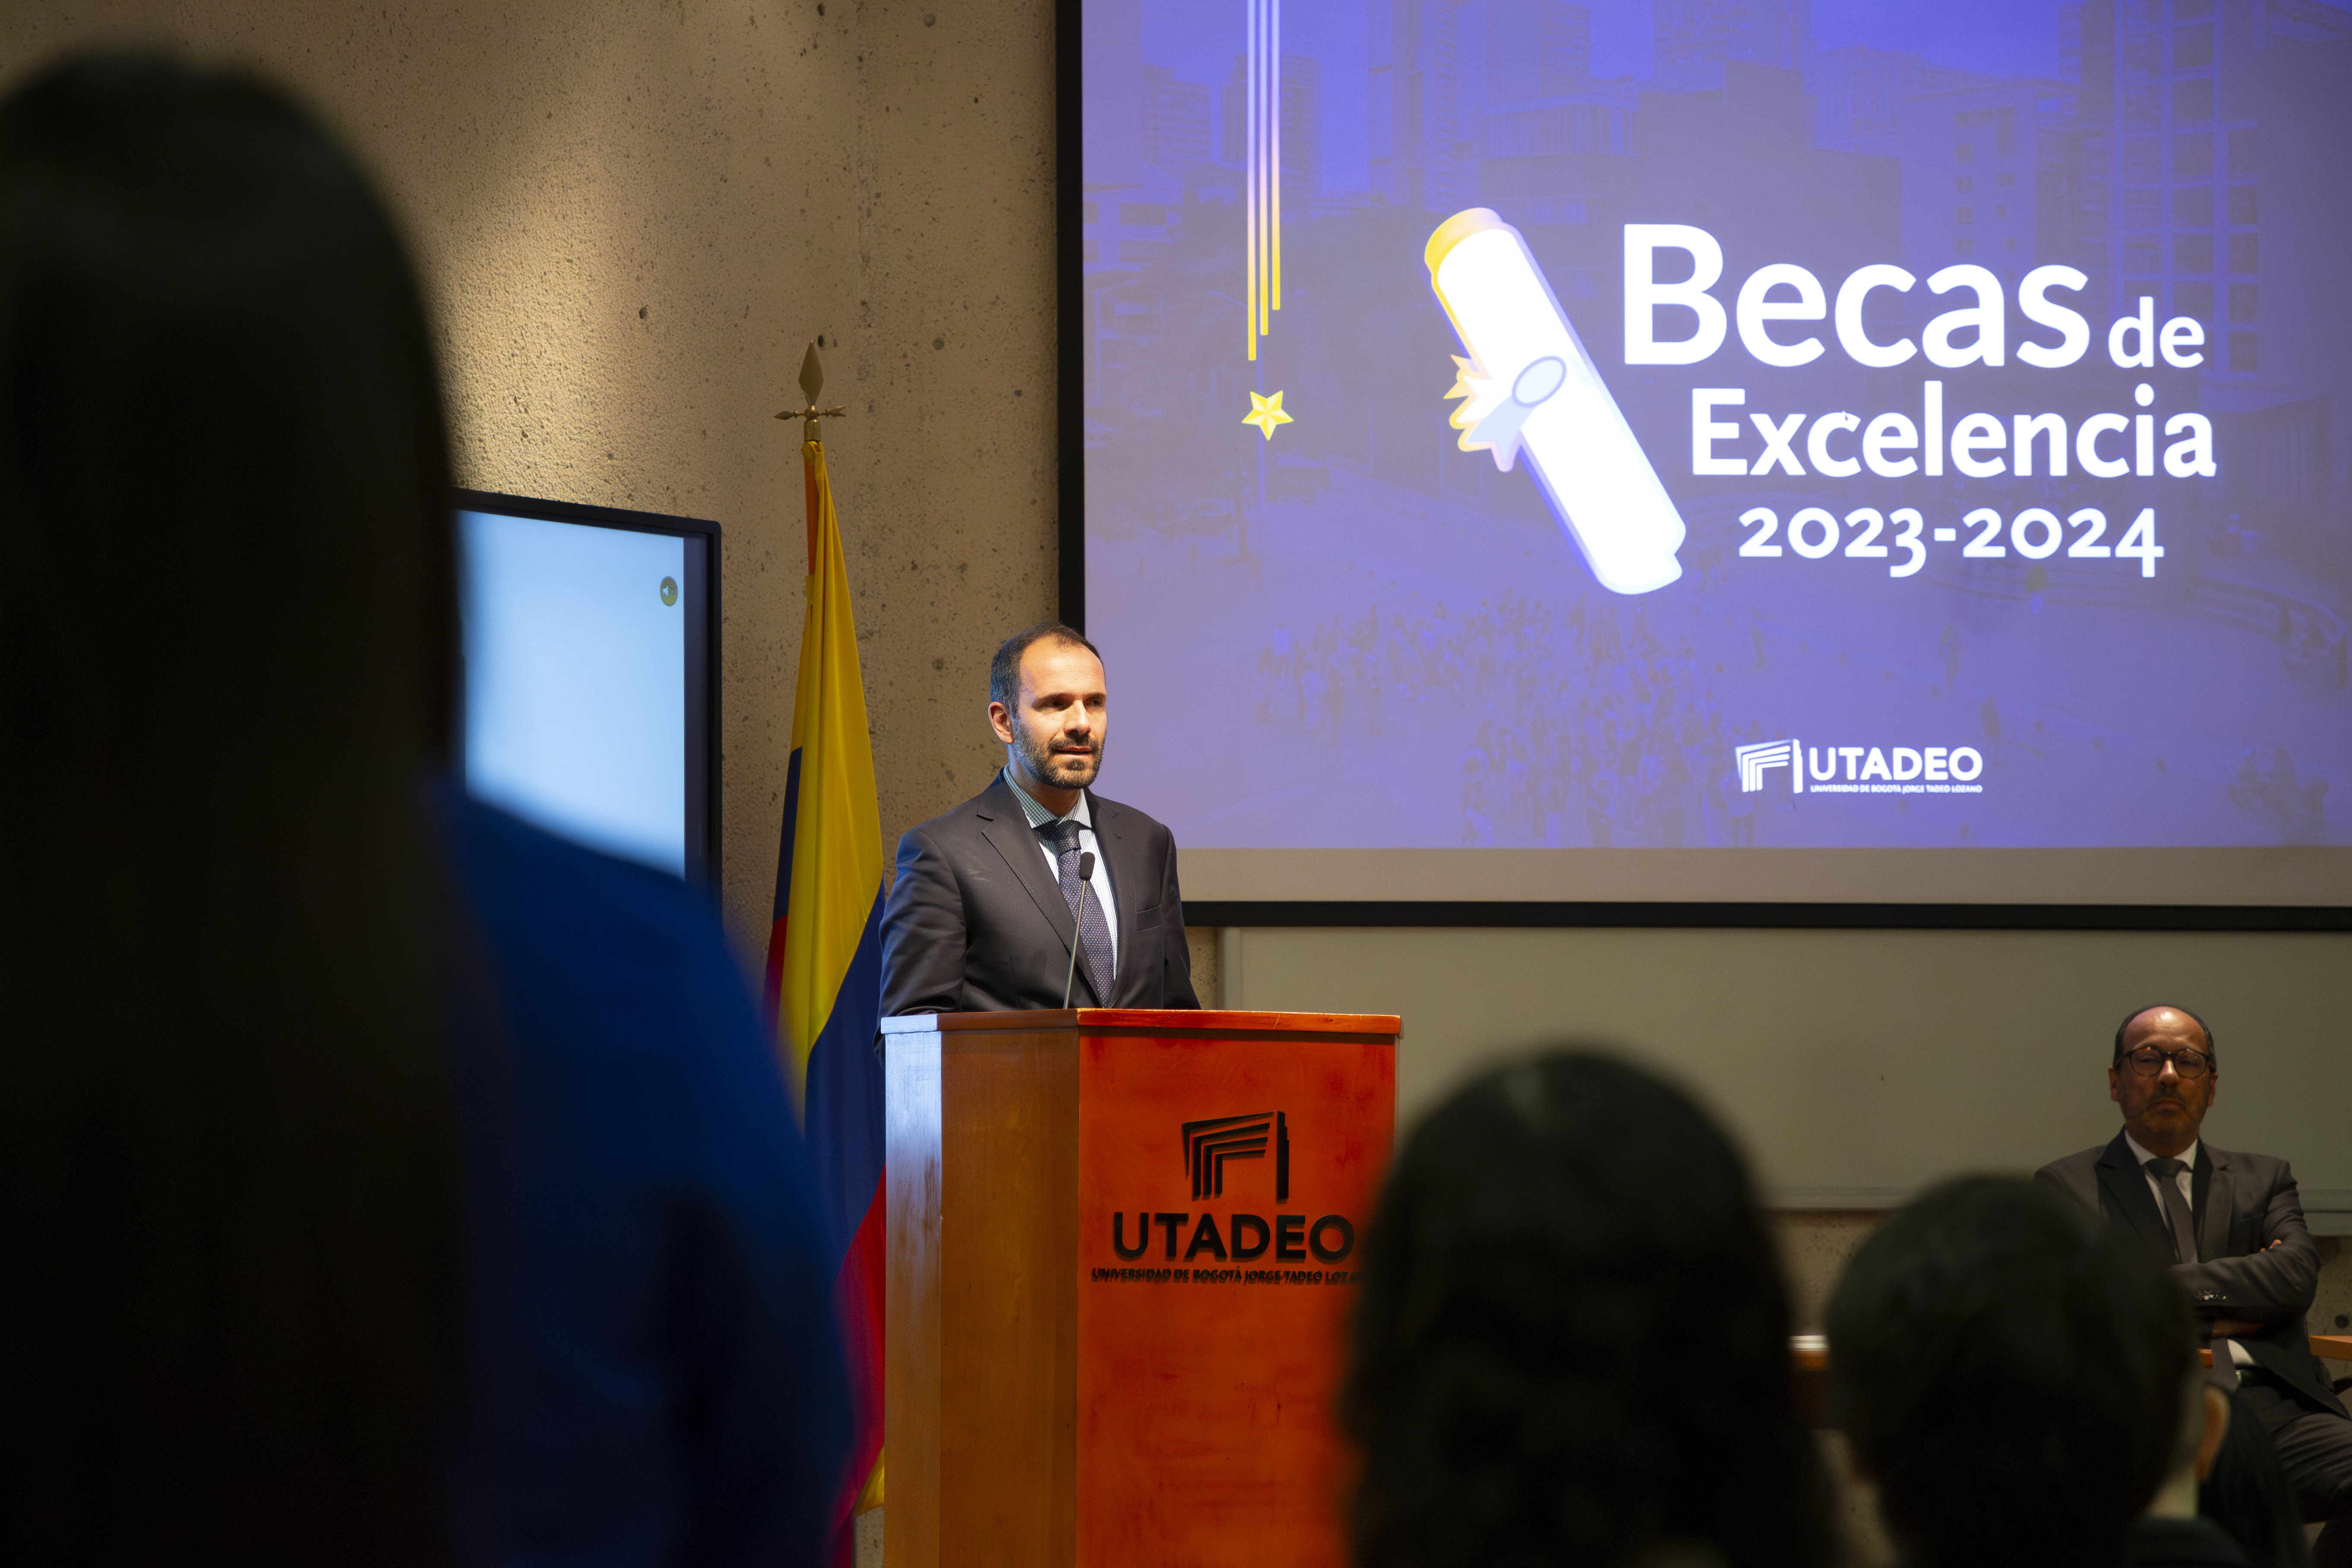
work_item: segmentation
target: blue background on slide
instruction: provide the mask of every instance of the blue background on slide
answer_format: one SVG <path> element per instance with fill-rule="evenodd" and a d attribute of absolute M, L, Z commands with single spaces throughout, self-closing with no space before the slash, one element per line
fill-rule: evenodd
<path fill-rule="evenodd" d="M 686 605 L 662 602 L 662 580 L 683 580 L 685 541 L 676 536 L 476 512 L 460 512 L 466 637 L 466 773 L 470 794 L 588 846 L 684 876 L 686 853 Z"/>
<path fill-rule="evenodd" d="M 2352 844 L 2352 703 L 2345 686 L 2352 541 L 2352 321 L 2339 264 L 2352 245 L 2339 154 L 2352 141 L 2352 11 L 2280 0 L 2117 0 L 2109 4 L 1591 4 L 1587 23 L 1540 0 L 1283 0 L 1284 300 L 1254 363 L 1244 356 L 1239 0 L 1087 0 L 1085 289 L 1087 615 L 1120 697 L 1112 783 L 1196 847 L 1630 846 L 2075 847 Z M 1678 584 L 1633 598 L 1599 588 L 1529 474 L 1457 449 L 1444 397 L 1461 346 L 1431 290 L 1422 248 L 1446 216 L 1487 205 L 1519 228 L 1689 526 Z M 1861 265 L 1898 263 L 1922 283 L 1871 298 L 1875 339 L 1910 337 L 1969 294 L 1930 295 L 1924 279 L 1958 262 L 1992 269 L 2007 296 L 2007 364 L 1864 369 L 1841 350 L 1830 321 L 1779 323 L 1780 342 L 1819 335 L 1827 352 L 1800 369 L 1763 365 L 1731 335 L 1700 364 L 1624 363 L 1622 238 L 1625 223 L 1694 224 L 1723 245 L 1722 303 L 1763 264 L 1799 263 L 1830 291 Z M 1941 382 L 1945 419 L 2058 413 L 2071 433 L 2150 385 L 2158 434 L 2154 478 L 2034 475 L 1832 478 L 1808 473 L 1694 477 L 1691 390 L 1742 388 L 1726 455 L 1762 454 L 1748 415 L 1900 414 L 1919 422 L 1928 380 Z M 1740 556 L 1743 512 L 1831 510 L 1915 508 L 1944 528 L 1975 509 L 2103 511 L 2109 545 L 2151 507 L 2164 559 L 1970 559 L 1945 542 L 1904 580 L 1882 559 Z M 1811 748 L 1976 747 L 1987 760 L 1979 795 L 1900 795 L 1742 793 L 1730 748 L 1786 736 Z M 2017 345 L 2055 336 L 2020 313 L 2018 279 L 2047 263 L 2080 268 L 2090 351 L 2063 370 L 2021 363 Z M 2145 298 L 2204 327 L 2201 367 L 2118 368 L 2106 353 L 2107 325 Z M 2164 420 L 2191 410 L 2213 422 L 2217 477 L 2168 477 Z M 1252 392 L 1281 392 L 1294 422 L 1267 440 L 1241 422 Z M 1659 336 L 1686 336 L 1692 313 L 1664 310 Z"/>

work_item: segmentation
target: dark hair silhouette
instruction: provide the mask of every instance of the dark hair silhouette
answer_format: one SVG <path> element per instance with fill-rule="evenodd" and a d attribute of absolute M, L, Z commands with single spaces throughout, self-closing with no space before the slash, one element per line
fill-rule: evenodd
<path fill-rule="evenodd" d="M 430 1445 L 458 1372 L 457 1175 L 426 916 L 436 884 L 421 816 L 424 775 L 447 754 L 456 641 L 448 463 L 436 375 L 417 294 L 393 226 L 349 156 L 303 112 L 254 80 L 144 54 L 108 54 L 55 66 L 0 103 L 0 991 L 10 1013 L 0 1063 L 0 1557 L 20 1562 L 420 1563 L 442 1554 Z"/>
<path fill-rule="evenodd" d="M 2231 1419 L 2210 1470 L 2198 1490 L 2198 1510 L 2238 1542 L 2252 1568 L 2308 1568 L 2310 1559 L 2294 1492 L 2284 1474 L 2275 1447 L 2250 1405 L 2233 1394 Z"/>
<path fill-rule="evenodd" d="M 1906 1563 L 1927 1568 L 1989 1563 L 2100 1568 L 2123 1563 L 2129 1530 L 2155 1495 L 2177 1450 L 2196 1345 L 2187 1303 L 2166 1272 L 2131 1234 L 2095 1225 L 2055 1192 L 2024 1180 L 1973 1176 L 1939 1185 L 1889 1218 L 1855 1252 L 1833 1292 L 1827 1311 L 1832 1408 L 1860 1467 L 1876 1484 L 1883 1516 Z"/>
<path fill-rule="evenodd" d="M 1059 622 L 1045 622 L 1030 627 L 1003 641 L 992 659 L 990 680 L 990 700 L 1013 710 L 1018 697 L 1021 661 L 1028 647 L 1041 641 L 1052 641 L 1082 647 L 1100 659 L 1099 650 L 1079 632 Z"/>
<path fill-rule="evenodd" d="M 1341 1414 L 1364 1463 L 1350 1510 L 1356 1561 L 1365 1568 L 1538 1563 L 1620 1564 L 1674 1541 L 1705 1543 L 1733 1567 L 1826 1563 L 1833 1545 L 1813 1440 L 1794 1413 L 1788 1301 L 1774 1247 L 1739 1155 L 1701 1110 L 1673 1087 L 1605 1055 L 1552 1054 L 1477 1077 L 1426 1119 L 1402 1148 L 1362 1247 L 1364 1279 Z"/>

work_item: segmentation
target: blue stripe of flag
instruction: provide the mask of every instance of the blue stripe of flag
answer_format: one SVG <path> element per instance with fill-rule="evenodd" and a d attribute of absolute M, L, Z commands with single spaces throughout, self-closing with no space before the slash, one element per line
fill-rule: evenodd
<path fill-rule="evenodd" d="M 782 814 L 782 826 L 772 921 L 783 919 L 788 912 L 798 815 L 798 798 L 803 749 L 795 746 L 790 753 Z M 769 1003 L 772 1012 L 776 1000 L 771 996 Z"/>
<path fill-rule="evenodd" d="M 815 1168 L 829 1275 L 836 1275 L 872 1201 L 884 1167 L 883 1076 L 874 1046 L 878 1031 L 881 977 L 883 895 L 877 889 L 855 953 L 808 1062 L 804 1123 Z"/>

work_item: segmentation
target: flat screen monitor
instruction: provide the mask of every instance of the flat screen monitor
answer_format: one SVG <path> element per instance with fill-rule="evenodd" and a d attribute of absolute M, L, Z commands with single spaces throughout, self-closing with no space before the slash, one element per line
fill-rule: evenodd
<path fill-rule="evenodd" d="M 1064 580 L 1107 658 L 1119 716 L 1105 781 L 1175 830 L 1192 900 L 1632 900 L 2335 907 L 2352 887 L 2352 312 L 2341 153 L 2352 141 L 2352 10 L 2317 0 L 1082 0 L 1066 278 L 1065 446 L 1083 468 L 1082 576 Z"/>
<path fill-rule="evenodd" d="M 464 645 L 463 754 L 467 788 L 478 797 L 593 847 L 669 871 L 700 886 L 717 885 L 719 851 L 717 523 L 633 511 L 462 490 L 457 497 Z"/>

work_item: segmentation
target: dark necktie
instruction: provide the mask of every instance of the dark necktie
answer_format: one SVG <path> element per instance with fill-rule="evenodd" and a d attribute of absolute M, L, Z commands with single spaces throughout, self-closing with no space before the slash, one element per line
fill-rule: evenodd
<path fill-rule="evenodd" d="M 2158 1157 L 2146 1161 L 2144 1169 L 2156 1178 L 2166 1215 L 2173 1237 L 2177 1263 L 2194 1263 L 2200 1260 L 2189 1205 L 2179 1192 L 2177 1176 L 2187 1168 L 2183 1162 L 2176 1158 Z"/>
<path fill-rule="evenodd" d="M 1113 952 L 1108 925 L 1097 899 L 1090 888 L 1077 931 L 1082 960 L 1098 1005 L 1108 1005 L 1113 970 Z M 1075 918 L 1079 914 L 1080 824 L 1074 820 L 1061 820 L 1041 828 L 1055 847 L 1060 889 Z"/>

